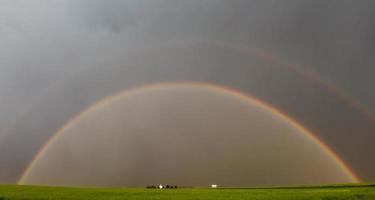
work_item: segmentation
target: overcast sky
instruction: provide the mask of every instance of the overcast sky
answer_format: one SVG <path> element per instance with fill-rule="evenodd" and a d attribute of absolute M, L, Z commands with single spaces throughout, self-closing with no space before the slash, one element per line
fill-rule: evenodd
<path fill-rule="evenodd" d="M 375 145 L 375 123 L 370 118 L 375 115 L 375 71 L 373 54 L 375 50 L 375 31 L 373 27 L 375 2 L 368 0 L 353 1 L 349 0 L 287 0 L 283 1 L 273 0 L 188 0 L 106 0 L 69 0 L 65 1 L 25 0 L 0 0 L 0 182 L 15 183 L 34 155 L 49 138 L 72 117 L 93 103 L 120 91 L 145 84 L 176 81 L 198 81 L 228 86 L 252 95 L 279 109 L 315 133 L 346 161 L 363 180 L 375 180 Z M 298 65 L 297 69 L 286 66 L 291 63 Z M 360 103 L 352 106 L 348 98 Z M 331 88 L 339 88 L 341 92 L 334 92 Z"/>

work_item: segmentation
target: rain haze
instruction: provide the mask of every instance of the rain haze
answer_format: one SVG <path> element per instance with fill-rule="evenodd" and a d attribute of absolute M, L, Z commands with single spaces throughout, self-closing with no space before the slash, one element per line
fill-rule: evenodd
<path fill-rule="evenodd" d="M 347 0 L 284 0 L 232 0 L 122 0 L 69 0 L 65 1 L 25 0 L 0 0 L 0 183 L 17 183 L 63 185 L 124 186 L 141 186 L 166 182 L 182 185 L 208 185 L 214 182 L 228 186 L 313 184 L 375 180 L 375 105 L 374 30 L 373 25 L 375 2 L 368 0 L 353 1 Z M 138 91 L 130 96 L 128 91 Z"/>

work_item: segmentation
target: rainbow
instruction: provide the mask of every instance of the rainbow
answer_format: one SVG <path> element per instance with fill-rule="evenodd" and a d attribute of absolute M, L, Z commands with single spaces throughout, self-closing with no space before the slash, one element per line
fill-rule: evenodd
<path fill-rule="evenodd" d="M 341 88 L 334 84 L 330 81 L 326 79 L 322 78 L 317 74 L 307 68 L 300 65 L 274 55 L 268 53 L 258 48 L 246 46 L 240 43 L 234 42 L 228 42 L 216 41 L 215 44 L 252 55 L 265 61 L 280 67 L 284 67 L 289 70 L 293 71 L 307 80 L 311 81 L 337 97 L 360 113 L 369 121 L 373 124 L 375 124 L 375 115 L 370 108 L 354 97 Z"/>
<path fill-rule="evenodd" d="M 36 154 L 19 179 L 18 184 L 24 184 L 33 167 L 45 154 L 48 148 L 64 131 L 72 126 L 86 114 L 96 109 L 99 105 L 108 104 L 119 97 L 124 97 L 142 93 L 148 90 L 155 90 L 173 88 L 184 86 L 187 86 L 199 89 L 208 89 L 211 91 L 216 92 L 225 93 L 235 98 L 255 105 L 262 109 L 271 113 L 278 118 L 286 122 L 301 133 L 308 139 L 319 146 L 322 151 L 330 158 L 334 161 L 338 168 L 353 182 L 359 182 L 360 178 L 356 174 L 330 147 L 309 130 L 290 117 L 283 113 L 279 110 L 271 106 L 252 96 L 243 93 L 232 88 L 207 83 L 193 82 L 173 82 L 171 83 L 158 83 L 146 85 L 134 88 L 115 94 L 97 102 L 87 108 L 71 119 L 47 141 Z"/>
<path fill-rule="evenodd" d="M 307 80 L 312 82 L 331 94 L 337 97 L 352 108 L 362 115 L 368 121 L 373 124 L 375 124 L 375 115 L 368 106 L 350 94 L 340 87 L 328 80 L 323 78 L 316 73 L 299 64 L 290 61 L 280 57 L 279 55 L 274 55 L 267 52 L 257 47 L 248 46 L 238 42 L 232 41 L 216 41 L 218 40 L 207 43 L 207 44 L 219 47 L 227 48 L 250 55 L 254 56 L 277 67 L 282 67 L 295 73 Z M 130 54 L 137 54 L 141 52 L 148 51 L 159 50 L 164 48 L 173 47 L 183 47 L 188 46 L 186 42 L 179 42 L 175 43 L 164 43 L 160 44 L 158 43 L 137 49 L 130 52 Z M 50 85 L 48 91 L 54 90 L 58 84 L 69 80 L 66 80 L 70 78 L 63 78 Z M 70 77 L 78 73 L 83 73 L 92 68 L 84 68 L 70 75 Z"/>

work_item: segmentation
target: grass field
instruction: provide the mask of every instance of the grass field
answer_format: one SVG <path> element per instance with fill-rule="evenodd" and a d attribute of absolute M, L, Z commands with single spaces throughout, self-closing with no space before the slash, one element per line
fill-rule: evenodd
<path fill-rule="evenodd" d="M 249 199 L 260 200 L 284 200 L 288 199 L 295 200 L 337 200 L 341 199 L 348 200 L 360 199 L 369 200 L 375 200 L 375 186 L 367 185 L 355 186 L 351 185 L 343 186 L 306 187 L 276 188 L 259 188 L 237 189 L 172 189 L 168 190 L 148 189 L 111 188 L 78 188 L 56 187 L 22 186 L 12 185 L 0 185 L 0 200 L 11 199 L 72 199 L 131 199 L 155 199 L 159 200 L 170 199 L 183 200 L 188 199 L 201 200 L 199 199 L 220 200 Z"/>

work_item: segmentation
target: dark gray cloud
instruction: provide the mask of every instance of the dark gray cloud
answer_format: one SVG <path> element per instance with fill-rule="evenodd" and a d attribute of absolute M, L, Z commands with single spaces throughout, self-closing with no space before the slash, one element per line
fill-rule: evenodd
<path fill-rule="evenodd" d="M 367 106 L 370 111 L 375 111 L 374 81 L 372 77 L 374 73 L 372 53 L 374 49 L 372 21 L 374 16 L 372 12 L 374 5 L 373 1 L 304 1 L 292 0 L 284 1 L 210 0 L 174 1 L 170 0 L 148 1 L 47 1 L 19 1 L 1 0 L 0 5 L 0 162 L 0 182 L 14 182 L 40 146 L 70 118 L 92 103 L 121 90 L 146 83 L 185 80 L 211 82 L 229 86 L 254 95 L 285 112 L 315 132 L 335 150 L 366 180 L 374 180 L 373 138 L 374 125 L 350 105 L 315 82 L 302 77 L 298 72 L 292 71 L 242 50 L 231 47 L 230 43 L 235 42 L 245 47 L 257 47 L 267 52 L 301 64 L 307 69 L 338 86 Z"/>

